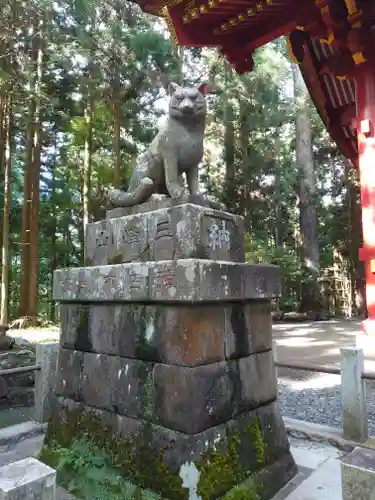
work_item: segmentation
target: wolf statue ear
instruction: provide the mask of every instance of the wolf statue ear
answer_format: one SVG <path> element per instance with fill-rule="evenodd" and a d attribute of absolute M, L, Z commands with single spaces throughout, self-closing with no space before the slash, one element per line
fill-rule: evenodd
<path fill-rule="evenodd" d="M 168 86 L 168 92 L 171 97 L 175 92 L 176 90 L 180 88 L 180 86 L 176 83 L 171 82 Z"/>
<path fill-rule="evenodd" d="M 213 86 L 208 83 L 203 83 L 198 86 L 198 90 L 201 94 L 205 95 L 210 94 L 214 94 L 216 93 L 214 88 L 213 87 Z"/>

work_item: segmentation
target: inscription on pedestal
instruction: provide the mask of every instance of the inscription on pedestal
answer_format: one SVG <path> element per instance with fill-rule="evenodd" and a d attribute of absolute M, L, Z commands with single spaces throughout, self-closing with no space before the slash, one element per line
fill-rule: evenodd
<path fill-rule="evenodd" d="M 243 248 L 241 238 L 242 235 L 232 219 L 209 215 L 204 215 L 202 219 L 202 243 L 206 251 L 207 257 L 216 260 L 229 261 L 237 261 L 242 260 Z"/>
<path fill-rule="evenodd" d="M 113 233 L 108 230 L 108 224 L 104 222 L 102 228 L 99 227 L 95 232 L 94 239 L 95 237 L 95 244 L 96 248 L 105 247 L 107 247 L 111 242 L 113 245 Z"/>
<path fill-rule="evenodd" d="M 207 238 L 208 242 L 208 247 L 214 251 L 218 249 L 220 250 L 223 249 L 228 252 L 231 246 L 230 237 L 230 231 L 226 227 L 226 221 L 224 220 L 219 221 L 213 221 L 208 229 L 208 234 Z"/>
<path fill-rule="evenodd" d="M 150 236 L 153 240 L 152 250 L 152 259 L 156 261 L 159 260 L 168 260 L 174 258 L 174 251 L 175 241 L 173 237 L 173 233 L 169 214 L 166 213 L 156 218 L 156 221 L 151 221 L 151 226 L 152 228 Z"/>
<path fill-rule="evenodd" d="M 114 220 L 115 241 L 116 251 L 116 263 L 127 263 L 142 260 L 148 260 L 147 229 L 147 220 L 138 218 L 131 217 L 129 218 L 122 218 Z"/>
<path fill-rule="evenodd" d="M 86 265 L 92 265 L 96 264 L 101 265 L 107 264 L 114 250 L 114 238 L 113 229 L 111 221 L 102 221 L 98 223 L 90 224 L 87 226 L 86 249 Z"/>
<path fill-rule="evenodd" d="M 162 270 L 157 272 L 156 273 L 153 282 L 153 286 L 157 289 L 171 288 L 173 286 L 175 279 L 176 275 L 174 271 L 172 270 Z"/>
<path fill-rule="evenodd" d="M 125 229 L 121 239 L 122 239 L 122 243 L 127 244 L 133 245 L 139 243 L 140 239 L 139 231 L 135 230 L 136 229 L 128 228 L 130 229 Z"/>

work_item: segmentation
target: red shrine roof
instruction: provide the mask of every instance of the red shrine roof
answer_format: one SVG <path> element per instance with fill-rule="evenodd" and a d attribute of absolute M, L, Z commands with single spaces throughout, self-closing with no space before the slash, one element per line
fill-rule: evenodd
<path fill-rule="evenodd" d="M 323 43 L 316 39 L 314 40 L 309 37 L 306 43 L 306 47 L 304 59 L 300 64 L 300 67 L 312 99 L 329 133 L 344 155 L 350 159 L 354 164 L 357 164 L 358 153 L 357 138 L 356 132 L 352 127 L 352 121 L 356 116 L 355 107 L 356 103 L 355 98 L 355 86 L 353 78 L 338 78 L 328 73 L 322 74 L 318 71 L 331 56 L 335 53 L 335 49 L 330 45 Z"/>
<path fill-rule="evenodd" d="M 241 74 L 253 69 L 252 53 L 259 47 L 283 35 L 289 35 L 289 43 L 291 54 L 299 63 L 308 88 L 315 104 L 332 137 L 346 156 L 356 163 L 357 157 L 357 144 L 356 135 L 352 128 L 352 120 L 355 116 L 355 94 L 354 83 L 351 77 L 355 65 L 364 62 L 368 53 L 364 49 L 364 35 L 368 40 L 369 51 L 374 52 L 375 39 L 363 34 L 362 26 L 369 29 L 375 24 L 375 0 L 135 0 L 146 12 L 164 17 L 176 43 L 180 45 L 218 47 L 222 53 L 237 72 Z"/>

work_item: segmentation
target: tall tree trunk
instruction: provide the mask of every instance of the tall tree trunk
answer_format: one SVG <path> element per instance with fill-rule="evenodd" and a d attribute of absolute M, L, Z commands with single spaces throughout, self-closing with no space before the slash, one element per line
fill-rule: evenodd
<path fill-rule="evenodd" d="M 0 314 L 0 325 L 7 325 L 8 323 L 9 286 L 9 262 L 10 258 L 9 247 L 9 222 L 11 194 L 11 180 L 12 158 L 11 152 L 12 142 L 12 114 L 11 97 L 7 98 L 5 126 L 5 161 L 4 184 L 4 197 L 3 220 L 2 260 L 1 291 Z"/>
<path fill-rule="evenodd" d="M 364 264 L 358 259 L 358 249 L 363 245 L 361 204 L 359 180 L 357 171 L 353 168 L 347 159 L 345 162 L 345 174 L 347 190 L 348 218 L 348 231 L 349 251 L 350 273 L 352 292 L 352 308 L 355 313 L 363 317 L 365 316 L 366 307 L 365 282 Z"/>
<path fill-rule="evenodd" d="M 225 170 L 225 202 L 230 211 L 234 211 L 236 207 L 237 197 L 236 193 L 235 170 L 235 156 L 234 120 L 234 113 L 232 105 L 228 97 L 229 92 L 227 91 L 225 96 L 224 109 L 224 148 Z M 224 60 L 224 66 L 226 87 L 227 87 L 228 81 L 231 77 L 231 70 L 228 64 Z"/>
<path fill-rule="evenodd" d="M 114 187 L 119 189 L 121 182 L 121 125 L 120 121 L 121 117 L 121 104 L 119 98 L 119 92 L 115 89 L 116 91 L 113 108 L 114 128 Z"/>
<path fill-rule="evenodd" d="M 308 106 L 308 94 L 299 67 L 292 64 L 295 100 L 297 106 L 296 127 L 296 156 L 300 178 L 300 187 L 299 198 L 301 245 L 301 261 L 303 273 L 302 280 L 300 308 L 301 312 L 312 311 L 316 312 L 321 309 L 318 279 L 319 273 L 319 250 L 317 228 L 317 219 L 315 203 L 315 179 L 312 143 L 312 129 Z"/>
<path fill-rule="evenodd" d="M 86 105 L 84 113 L 85 121 L 85 139 L 84 150 L 83 173 L 83 250 L 83 261 L 85 266 L 86 260 L 86 236 L 87 226 L 90 220 L 91 177 L 92 155 L 93 125 L 92 121 L 93 117 L 94 97 L 94 77 L 95 65 L 94 61 L 95 53 L 95 46 L 93 38 L 96 25 L 96 17 L 95 4 L 91 16 L 90 36 L 91 34 L 91 44 L 89 48 L 89 58 L 87 70 L 86 101 Z"/>
<path fill-rule="evenodd" d="M 6 167 L 4 157 L 6 137 L 6 115 L 7 115 L 6 111 L 7 99 L 3 93 L 0 98 L 0 168 L 1 178 Z"/>
<path fill-rule="evenodd" d="M 21 257 L 21 271 L 20 294 L 20 308 L 19 313 L 20 317 L 24 317 L 28 315 L 29 309 L 30 273 L 30 226 L 31 218 L 30 214 L 31 208 L 32 178 L 33 162 L 34 154 L 33 150 L 34 140 L 34 133 L 35 129 L 34 124 L 36 103 L 35 96 L 31 95 L 28 107 L 28 113 L 26 127 L 26 142 L 25 153 L 24 176 L 24 198 L 22 210 L 21 245 L 20 251 Z M 36 66 L 38 51 L 38 38 L 34 35 L 32 46 L 32 52 L 31 56 L 33 64 Z M 30 88 L 35 88 L 36 75 L 33 73 L 30 83 Z M 38 29 L 37 24 L 34 29 Z"/>
<path fill-rule="evenodd" d="M 281 202 L 281 175 L 280 162 L 280 153 L 281 143 L 279 130 L 277 129 L 275 134 L 274 151 L 274 157 L 275 179 L 274 199 L 275 207 L 275 245 L 278 249 L 282 244 L 282 225 Z"/>
<path fill-rule="evenodd" d="M 57 268 L 57 250 L 56 245 L 57 239 L 56 234 L 57 228 L 56 205 L 56 154 L 55 152 L 52 168 L 51 191 L 52 217 L 51 244 L 51 284 L 50 288 L 51 292 L 50 303 L 51 304 L 50 311 L 50 320 L 53 324 L 56 320 L 56 311 L 55 302 L 52 295 L 53 285 L 53 276 L 54 272 Z M 57 144 L 56 135 L 55 133 L 53 142 L 55 151 L 57 150 Z"/>
<path fill-rule="evenodd" d="M 232 152 L 232 170 L 231 174 L 232 178 L 232 196 L 235 196 L 238 202 L 239 212 L 244 218 L 246 228 L 251 227 L 251 216 L 252 212 L 251 207 L 251 200 L 248 194 L 251 188 L 248 181 L 247 183 L 250 164 L 249 166 L 250 146 L 250 130 L 248 117 L 251 111 L 247 102 L 243 99 L 239 99 L 239 142 L 241 153 L 241 159 L 239 176 L 242 180 L 242 184 L 241 195 L 235 193 L 235 188 L 234 145 L 231 144 Z M 234 142 L 234 137 L 229 142 Z"/>
<path fill-rule="evenodd" d="M 29 288 L 28 315 L 35 322 L 38 315 L 38 254 L 40 191 L 41 148 L 41 91 L 43 63 L 43 40 L 44 21 L 40 19 L 38 25 L 38 31 L 36 36 L 37 50 L 36 70 L 35 91 L 35 106 L 34 123 L 33 146 L 33 157 L 31 173 L 31 193 L 30 220 L 30 277 Z"/>
<path fill-rule="evenodd" d="M 92 111 L 93 101 L 91 91 L 90 89 L 85 110 L 86 134 L 84 149 L 83 178 L 83 235 L 84 257 L 84 262 L 86 262 L 86 256 L 85 252 L 86 246 L 86 234 L 87 228 L 90 218 L 90 209 L 91 175 L 92 153 Z"/>

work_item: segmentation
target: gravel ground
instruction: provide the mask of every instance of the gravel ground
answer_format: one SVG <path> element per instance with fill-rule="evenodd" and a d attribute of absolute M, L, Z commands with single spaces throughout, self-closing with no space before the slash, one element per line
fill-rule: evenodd
<path fill-rule="evenodd" d="M 283 415 L 292 418 L 296 419 L 338 428 L 342 428 L 342 418 L 340 376 L 319 374 L 310 372 L 295 371 L 283 369 L 282 374 L 279 370 L 278 388 L 280 409 Z M 366 381 L 366 393 L 369 421 L 369 434 L 375 436 L 375 381 Z"/>

